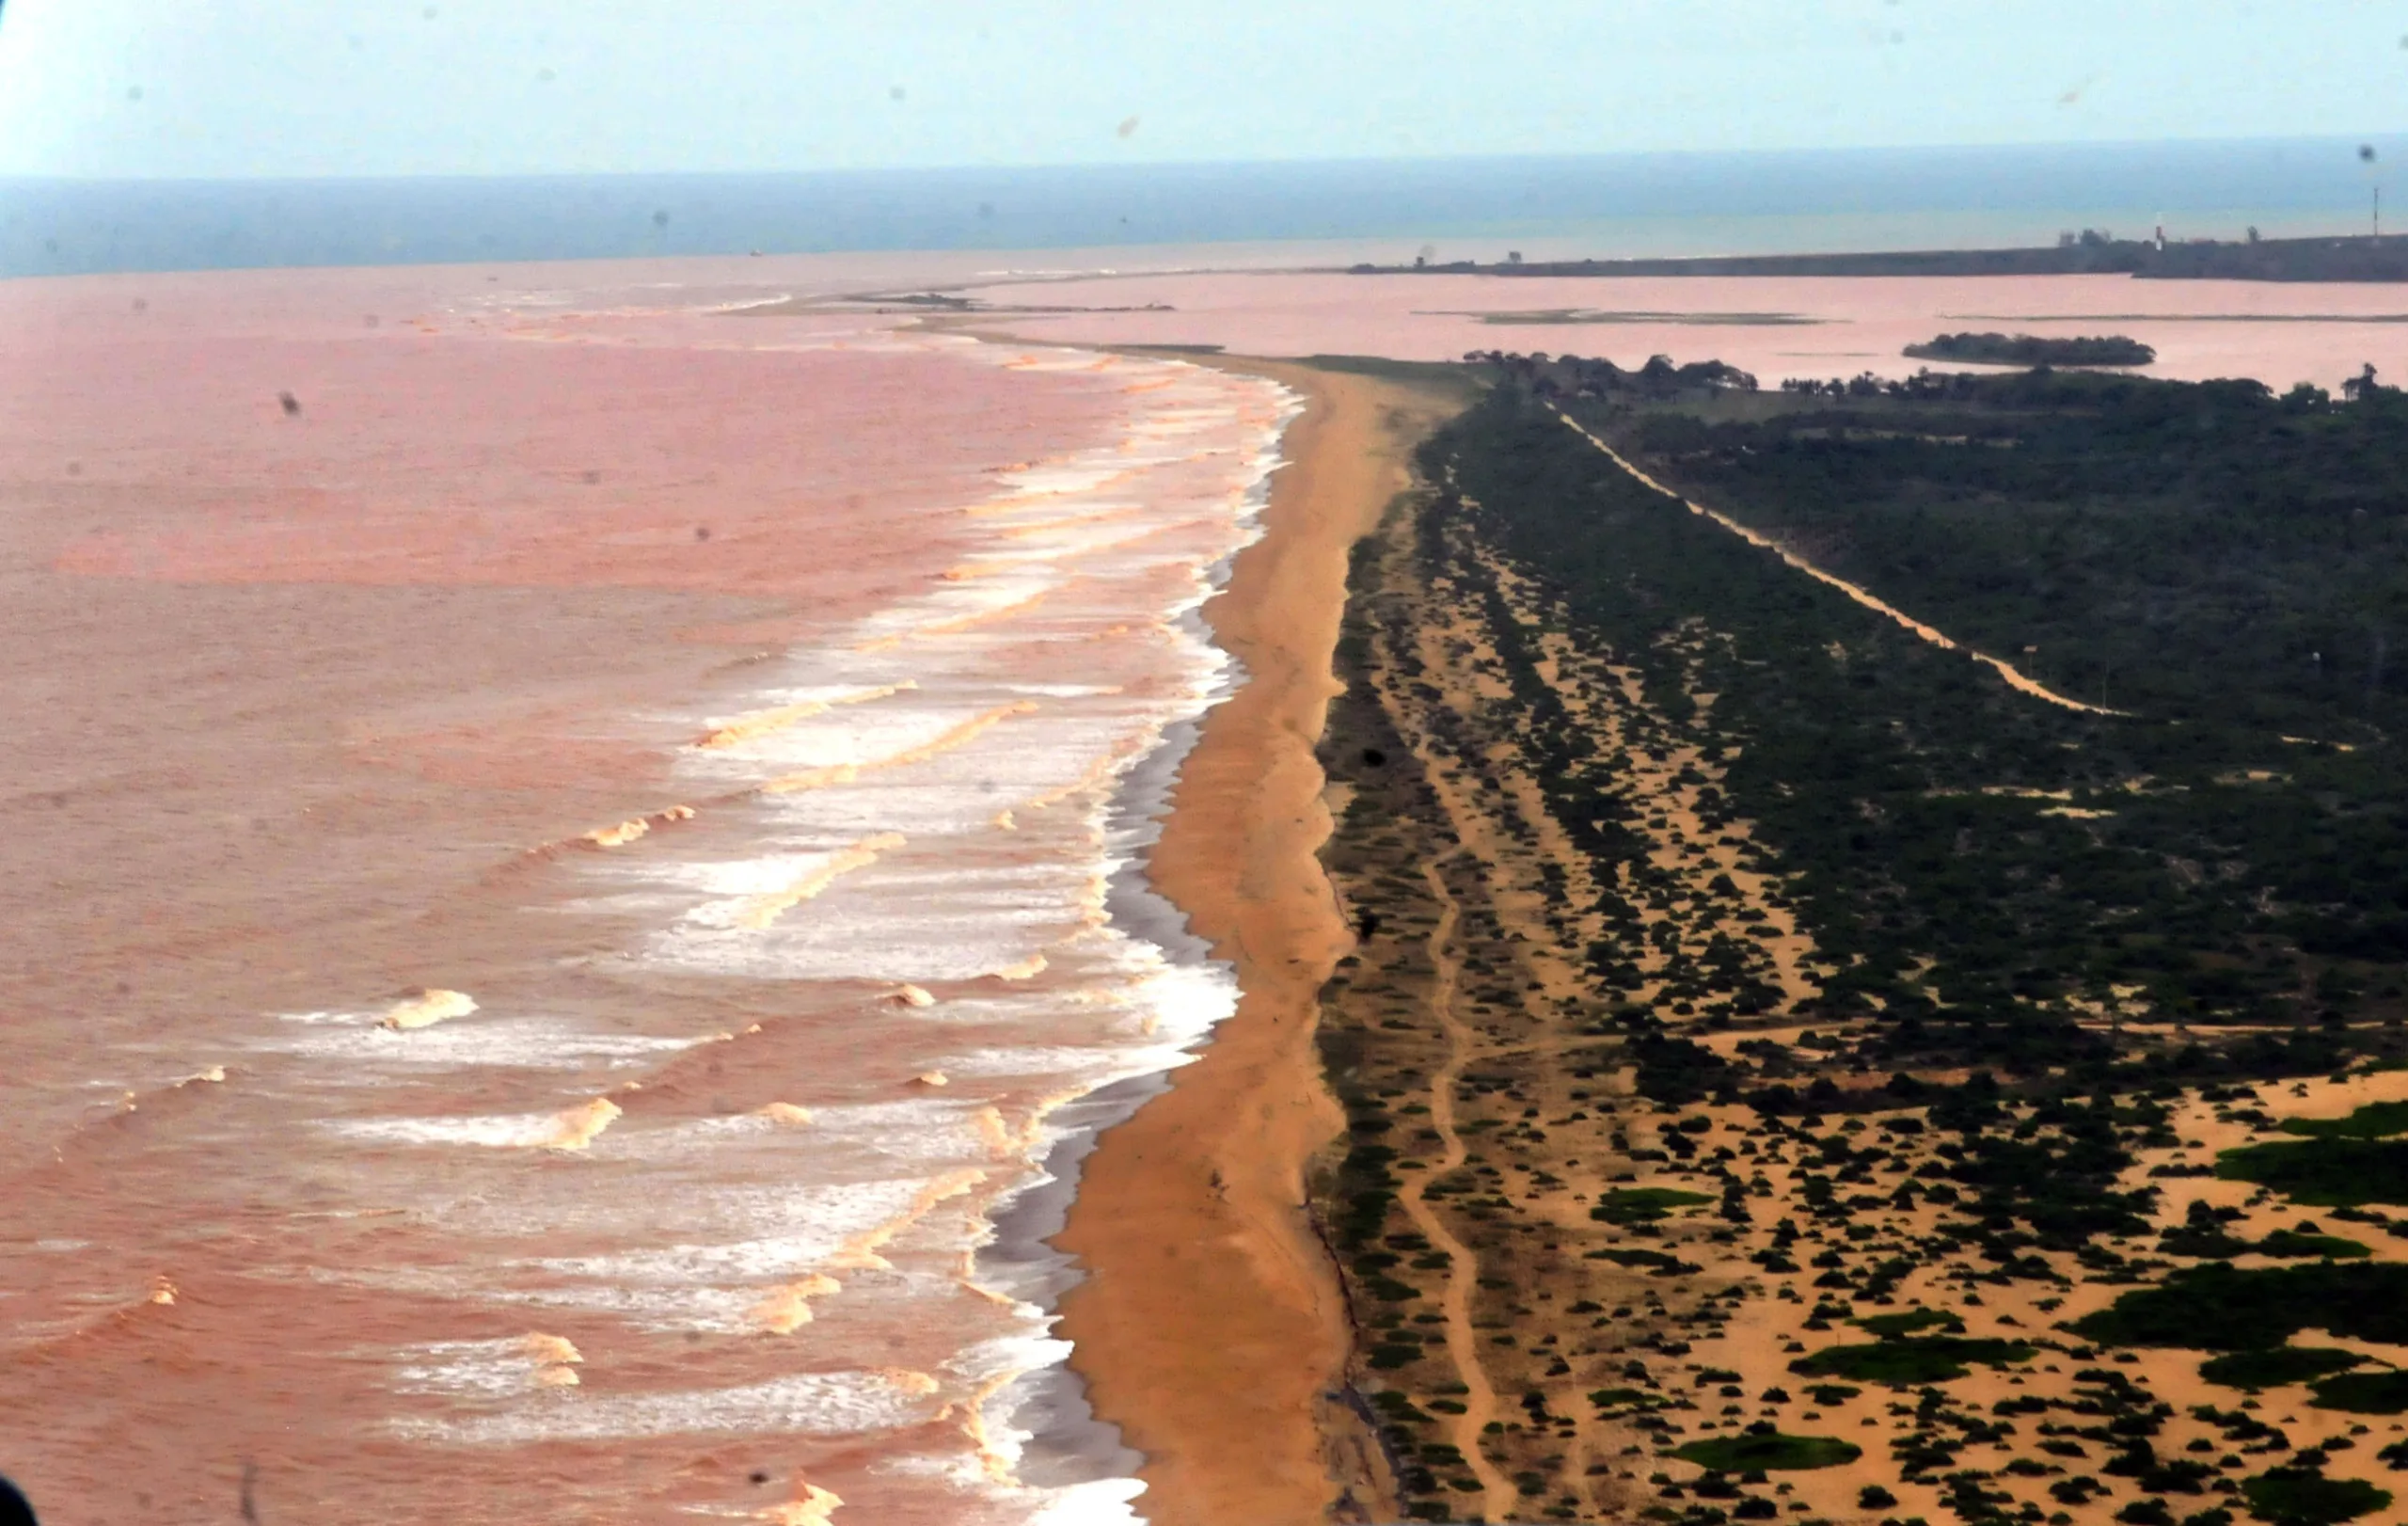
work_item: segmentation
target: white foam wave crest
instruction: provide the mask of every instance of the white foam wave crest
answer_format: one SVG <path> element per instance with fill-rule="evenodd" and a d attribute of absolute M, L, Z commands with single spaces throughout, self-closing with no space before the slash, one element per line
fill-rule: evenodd
<path fill-rule="evenodd" d="M 594 1031 L 565 1020 L 530 1018 L 452 1025 L 405 1035 L 378 1025 L 318 1025 L 255 1041 L 252 1049 L 337 1063 L 336 1083 L 370 1086 L 381 1084 L 388 1069 L 449 1070 L 483 1067 L 523 1069 L 634 1069 L 715 1039 L 719 1036 L 676 1037 Z"/>
<path fill-rule="evenodd" d="M 393 1383 L 402 1391 L 488 1402 L 506 1399 L 540 1390 L 578 1386 L 577 1367 L 585 1359 L 572 1343 L 559 1337 L 534 1331 L 523 1336 L 485 1340 L 430 1343 L 393 1353 Z"/>
<path fill-rule="evenodd" d="M 855 1243 L 910 1214 L 929 1183 L 919 1178 L 878 1182 L 816 1184 L 775 1191 L 721 1191 L 696 1206 L 701 1216 L 727 1229 L 748 1224 L 769 1232 L 724 1241 L 699 1241 L 601 1255 L 531 1259 L 525 1264 L 551 1275 L 621 1286 L 637 1284 L 699 1286 L 770 1281 L 825 1268 Z"/>
<path fill-rule="evenodd" d="M 478 1117 L 442 1117 L 342 1120 L 326 1125 L 338 1133 L 364 1142 L 398 1145 L 465 1145 L 495 1149 L 583 1151 L 621 1115 L 622 1109 L 610 1099 L 595 1097 L 555 1112 Z"/>
<path fill-rule="evenodd" d="M 468 1445 L 515 1445 L 560 1440 L 608 1441 L 676 1434 L 783 1434 L 815 1436 L 859 1436 L 898 1428 L 923 1420 L 932 1407 L 925 1395 L 911 1393 L 880 1373 L 854 1371 L 794 1375 L 759 1383 L 713 1390 L 615 1395 L 557 1391 L 501 1413 L 448 1421 L 412 1417 L 396 1423 L 392 1429 L 415 1440 Z"/>

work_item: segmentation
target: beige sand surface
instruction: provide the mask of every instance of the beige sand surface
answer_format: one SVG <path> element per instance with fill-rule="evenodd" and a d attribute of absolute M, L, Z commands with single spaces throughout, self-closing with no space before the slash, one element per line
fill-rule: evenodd
<path fill-rule="evenodd" d="M 1230 363 L 1299 388 L 1312 401 L 1288 436 L 1289 465 L 1275 481 L 1263 539 L 1237 558 L 1230 585 L 1203 611 L 1220 644 L 1244 662 L 1250 680 L 1209 718 L 1182 772 L 1152 866 L 1152 881 L 1236 966 L 1243 997 L 1198 1063 L 1175 1073 L 1170 1089 L 1101 1140 L 1059 1244 L 1084 1260 L 1090 1277 L 1064 1300 L 1062 1325 L 1097 1411 L 1149 1457 L 1141 1510 L 1160 1526 L 1282 1526 L 1323 1519 L 1346 1494 L 1370 1509 L 1369 1437 L 1330 1396 L 1348 1355 L 1351 1333 L 1337 1280 L 1303 1210 L 1305 1166 L 1343 1122 L 1323 1087 L 1312 1040 L 1317 991 L 1352 942 L 1315 855 L 1331 829 L 1313 748 L 1337 685 L 1329 671 L 1344 601 L 1348 549 L 1408 480 L 1404 452 L 1445 405 L 1398 385 L 1288 366 Z"/>

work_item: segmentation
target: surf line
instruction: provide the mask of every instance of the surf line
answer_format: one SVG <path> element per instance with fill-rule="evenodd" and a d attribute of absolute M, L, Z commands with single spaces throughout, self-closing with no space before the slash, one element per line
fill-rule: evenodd
<path fill-rule="evenodd" d="M 1750 544 L 1776 554 L 1784 564 L 1837 590 L 1862 606 L 1887 617 L 1926 642 L 1945 650 L 1960 651 L 1995 670 L 2012 689 L 2075 712 L 2128 717 L 2131 712 L 2086 703 L 2052 691 L 2004 660 L 1959 643 L 1934 628 L 1915 619 L 1861 588 L 1811 564 L 1776 542 L 1723 514 L 1682 497 L 1643 471 L 1555 405 L 1548 405 L 1561 421 L 1634 479 L 1728 530 Z"/>

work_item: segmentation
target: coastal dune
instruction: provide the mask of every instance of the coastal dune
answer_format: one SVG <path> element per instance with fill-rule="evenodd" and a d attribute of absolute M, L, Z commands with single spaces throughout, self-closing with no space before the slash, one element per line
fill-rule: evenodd
<path fill-rule="evenodd" d="M 1274 479 L 1263 537 L 1236 559 L 1228 586 L 1202 611 L 1219 644 L 1244 664 L 1248 680 L 1210 716 L 1182 768 L 1149 876 L 1237 973 L 1241 1000 L 1196 1063 L 1175 1073 L 1167 1090 L 1107 1135 L 1088 1163 L 1060 1246 L 1079 1257 L 1090 1275 L 1063 1300 L 1062 1324 L 1096 1409 L 1147 1456 L 1139 1509 L 1157 1526 L 1321 1521 L 1335 1509 L 1377 1512 L 1371 1437 L 1337 1397 L 1351 1340 L 1342 1292 L 1303 1207 L 1307 1164 L 1344 1126 L 1323 1083 L 1313 1039 L 1318 990 L 1353 942 L 1316 855 L 1332 829 L 1314 750 L 1338 683 L 1330 670 L 1345 598 L 1349 550 L 1409 481 L 1406 451 L 1447 407 L 1443 399 L 1380 379 L 1231 359 L 1220 365 L 1283 382 L 1310 400 L 1284 440 L 1288 463 Z"/>

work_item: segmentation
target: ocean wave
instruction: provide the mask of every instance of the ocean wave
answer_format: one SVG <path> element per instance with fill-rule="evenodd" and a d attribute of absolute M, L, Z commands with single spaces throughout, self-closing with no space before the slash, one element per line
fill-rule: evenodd
<path fill-rule="evenodd" d="M 285 1014 L 250 1046 L 266 1082 L 322 1109 L 313 1137 L 333 1140 L 425 1255 L 411 1264 L 294 1257 L 254 1277 L 393 1299 L 427 1328 L 380 1351 L 398 1439 L 464 1449 L 731 1435 L 841 1439 L 861 1468 L 768 1508 L 740 1491 L 680 1508 L 790 1520 L 874 1518 L 895 1479 L 929 1479 L 978 1504 L 978 1521 L 1134 1522 L 1133 1458 L 1085 1411 L 1049 1311 L 1074 1271 L 1041 1241 L 1094 1132 L 1129 1110 L 1235 1009 L 1236 984 L 1143 879 L 1172 781 L 1202 715 L 1244 677 L 1196 617 L 1257 524 L 1292 398 L 1269 383 L 1172 363 L 887 333 L 873 346 L 1077 382 L 1110 405 L 1088 441 L 995 471 L 945 519 L 957 540 L 879 606 L 711 675 L 706 688 L 628 719 L 669 762 L 657 798 L 701 802 L 528 849 L 507 890 L 595 932 L 531 1011 L 527 983 L 458 973 L 489 1005 L 448 988 Z M 830 335 L 779 341 L 766 319 L 697 342 L 804 348 L 857 342 Z"/>

